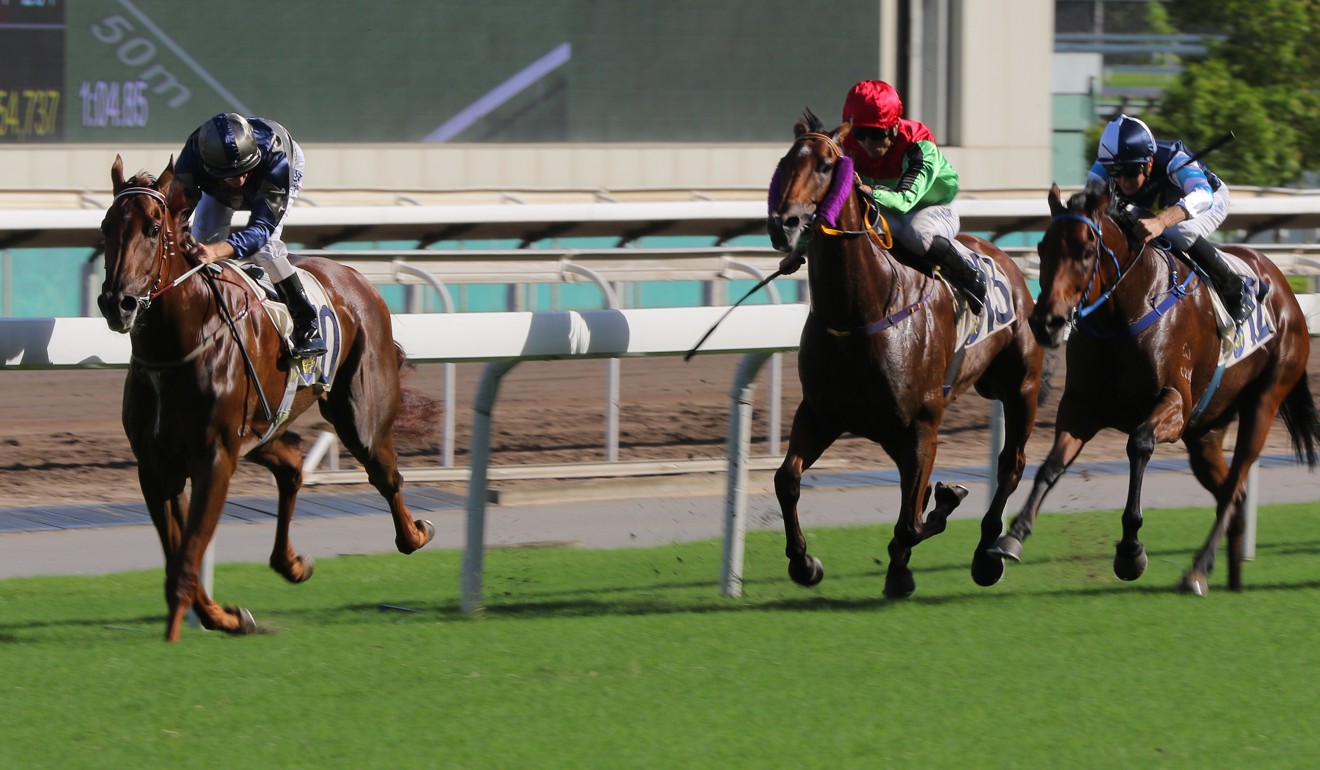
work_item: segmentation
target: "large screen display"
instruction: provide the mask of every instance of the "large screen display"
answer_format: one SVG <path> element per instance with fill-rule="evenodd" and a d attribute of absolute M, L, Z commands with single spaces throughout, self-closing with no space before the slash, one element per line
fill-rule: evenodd
<path fill-rule="evenodd" d="M 231 0 L 221 3 L 133 0 L 0 0 L 0 143 L 48 141 L 107 143 L 181 141 L 216 112 L 231 111 L 277 119 L 304 142 L 718 142 L 783 141 L 804 106 L 835 120 L 847 88 L 858 79 L 874 76 L 878 60 L 878 4 L 861 0 L 831 3 L 828 13 L 811 14 L 799 1 L 776 0 L 627 2 L 494 0 L 481 3 L 428 0 Z"/>

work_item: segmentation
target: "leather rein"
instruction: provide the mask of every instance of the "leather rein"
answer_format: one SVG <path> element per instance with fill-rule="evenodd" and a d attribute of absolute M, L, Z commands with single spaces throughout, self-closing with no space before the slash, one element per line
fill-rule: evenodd
<path fill-rule="evenodd" d="M 886 219 L 872 196 L 860 194 L 865 210 L 863 218 L 864 230 L 844 230 L 835 228 L 826 223 L 824 217 L 818 217 L 821 205 L 831 196 L 827 193 L 826 198 L 820 201 L 809 225 L 823 236 L 851 238 L 869 236 L 882 250 L 889 251 L 893 246 L 893 236 Z M 880 333 L 897 325 L 915 313 L 930 296 L 933 284 L 927 283 L 922 295 L 916 302 L 894 310 L 892 305 L 881 318 L 869 324 L 848 329 L 838 329 L 821 324 L 812 314 L 807 319 L 831 336 L 839 338 L 854 336 L 869 336 Z M 845 157 L 841 148 L 831 135 L 820 132 L 806 132 L 798 137 L 798 142 L 810 138 L 822 140 L 834 151 L 834 158 L 838 160 Z M 852 178 L 841 182 L 852 186 L 851 192 L 857 192 L 857 186 Z M 840 182 L 836 180 L 831 186 L 831 193 L 835 192 Z M 835 174 L 840 172 L 836 165 Z"/>
<path fill-rule="evenodd" d="M 135 298 L 139 306 L 139 312 L 145 312 L 155 299 L 206 267 L 207 263 L 200 263 L 161 287 L 169 260 L 175 256 L 175 240 L 169 224 L 169 208 L 165 195 L 152 187 L 130 186 L 122 189 L 114 195 L 114 201 L 134 195 L 146 195 L 158 201 L 165 212 L 161 224 L 163 237 L 159 241 L 156 258 L 159 264 L 153 285 L 147 294 Z M 215 283 L 214 277 L 207 273 L 201 273 L 213 293 L 243 358 L 248 377 L 254 386 L 265 417 L 270 422 L 274 422 L 274 416 L 241 335 L 236 327 L 236 321 L 247 314 L 247 308 L 236 318 Z M 219 338 L 219 328 L 196 348 L 180 359 L 164 363 L 148 361 L 134 354 L 133 361 L 147 368 L 156 369 L 166 369 L 184 365 L 194 360 L 213 345 Z"/>
<path fill-rule="evenodd" d="M 1106 338 L 1135 336 L 1161 319 L 1173 305 L 1189 294 L 1189 288 L 1196 275 L 1195 271 L 1190 271 L 1185 279 L 1179 284 L 1173 259 L 1166 250 L 1163 254 L 1169 271 L 1169 288 L 1158 295 L 1161 299 L 1139 318 L 1118 329 L 1110 330 L 1100 328 L 1089 316 L 1095 311 L 1111 300 L 1115 291 L 1149 249 L 1149 244 L 1142 244 L 1141 249 L 1126 266 L 1121 265 L 1114 251 L 1105 243 L 1102 229 L 1098 223 L 1088 216 L 1075 213 L 1064 213 L 1053 216 L 1053 221 L 1079 221 L 1086 225 L 1095 235 L 1099 245 L 1088 282 L 1074 310 L 1074 322 L 1077 328 L 1093 337 Z M 1114 266 L 1115 278 L 1107 285 L 1096 286 L 1100 279 L 1101 249 Z M 1088 304 L 1087 299 L 1098 287 L 1099 296 Z"/>

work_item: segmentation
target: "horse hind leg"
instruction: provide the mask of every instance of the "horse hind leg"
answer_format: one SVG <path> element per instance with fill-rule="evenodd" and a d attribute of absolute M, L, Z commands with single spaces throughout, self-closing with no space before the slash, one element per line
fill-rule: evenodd
<path fill-rule="evenodd" d="M 247 458 L 268 469 L 276 481 L 278 494 L 276 535 L 269 562 L 271 568 L 291 583 L 301 583 L 311 579 L 315 566 L 311 557 L 296 553 L 290 544 L 290 527 L 297 495 L 301 487 L 303 455 L 300 436 L 292 431 L 286 431 L 271 441 L 248 454 Z"/>
<path fill-rule="evenodd" d="M 1035 521 L 1045 498 L 1075 460 L 1085 446 L 1087 439 L 1074 434 L 1060 423 L 1057 427 L 1053 445 L 1037 473 L 1026 502 L 1005 533 L 1000 536 L 988 551 L 990 555 L 1021 562 L 1024 544 L 1033 531 Z"/>
<path fill-rule="evenodd" d="M 1243 403 L 1252 404 L 1240 412 L 1236 443 L 1231 462 L 1214 491 L 1216 502 L 1216 520 L 1204 544 L 1193 560 L 1193 564 L 1178 585 L 1179 591 L 1204 596 L 1208 591 L 1208 576 L 1213 568 L 1219 543 L 1227 534 L 1228 580 L 1228 589 L 1234 591 L 1242 590 L 1243 533 L 1245 526 L 1245 487 L 1248 472 L 1259 456 L 1282 398 L 1277 389 L 1256 400 L 1245 394 L 1239 397 Z M 1219 464 L 1223 464 L 1222 451 L 1218 453 Z"/>
<path fill-rule="evenodd" d="M 397 458 L 393 437 L 393 424 L 399 408 L 398 372 L 377 373 L 383 384 L 377 383 L 374 388 L 364 384 L 364 374 L 360 367 L 356 372 L 340 371 L 346 386 L 331 391 L 327 399 L 321 402 L 321 410 L 324 417 L 331 422 L 344 445 L 363 466 L 370 482 L 389 504 L 396 532 L 396 547 L 401 553 L 410 554 L 423 547 L 434 538 L 435 528 L 429 520 L 413 520 L 402 495 L 403 479 L 397 468 Z"/>

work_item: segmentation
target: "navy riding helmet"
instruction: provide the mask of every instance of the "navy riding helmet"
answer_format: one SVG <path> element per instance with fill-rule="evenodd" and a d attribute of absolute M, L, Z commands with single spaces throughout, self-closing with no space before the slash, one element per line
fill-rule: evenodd
<path fill-rule="evenodd" d="M 199 149 L 206 172 L 218 178 L 228 178 L 238 176 L 253 169 L 261 161 L 261 153 L 251 125 L 246 119 L 235 113 L 222 113 L 215 116 L 200 128 Z"/>
<path fill-rule="evenodd" d="M 1153 134 L 1145 123 L 1140 119 L 1123 114 L 1106 125 L 1101 136 L 1097 160 L 1101 165 L 1108 166 L 1135 164 L 1143 164 L 1153 158 L 1156 152 L 1156 144 Z"/>

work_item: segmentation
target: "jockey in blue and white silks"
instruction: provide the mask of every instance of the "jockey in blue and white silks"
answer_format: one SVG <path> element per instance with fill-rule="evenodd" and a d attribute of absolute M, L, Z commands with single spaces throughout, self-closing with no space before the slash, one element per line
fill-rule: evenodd
<path fill-rule="evenodd" d="M 1162 236 L 1174 247 L 1186 253 L 1211 279 L 1227 310 L 1238 325 L 1249 316 L 1255 299 L 1243 280 L 1225 262 L 1223 256 L 1207 239 L 1224 221 L 1231 205 L 1228 186 L 1188 152 L 1181 141 L 1156 141 L 1149 128 L 1138 118 L 1121 115 L 1106 126 L 1101 138 L 1096 160 L 1088 174 L 1088 180 L 1109 184 L 1120 201 L 1135 207 L 1138 220 L 1134 236 L 1146 240 Z"/>
<path fill-rule="evenodd" d="M 288 250 L 281 238 L 284 219 L 301 189 L 304 166 L 303 152 L 284 127 L 274 121 L 224 112 L 207 121 L 188 137 L 175 165 L 175 183 L 182 186 L 193 206 L 193 235 L 202 245 L 196 256 L 207 262 L 231 257 L 258 262 L 284 297 L 294 321 L 292 352 L 295 357 L 320 356 L 326 349 L 317 324 L 317 314 L 288 258 Z M 229 230 L 236 210 L 250 211 L 248 226 L 234 233 Z"/>

